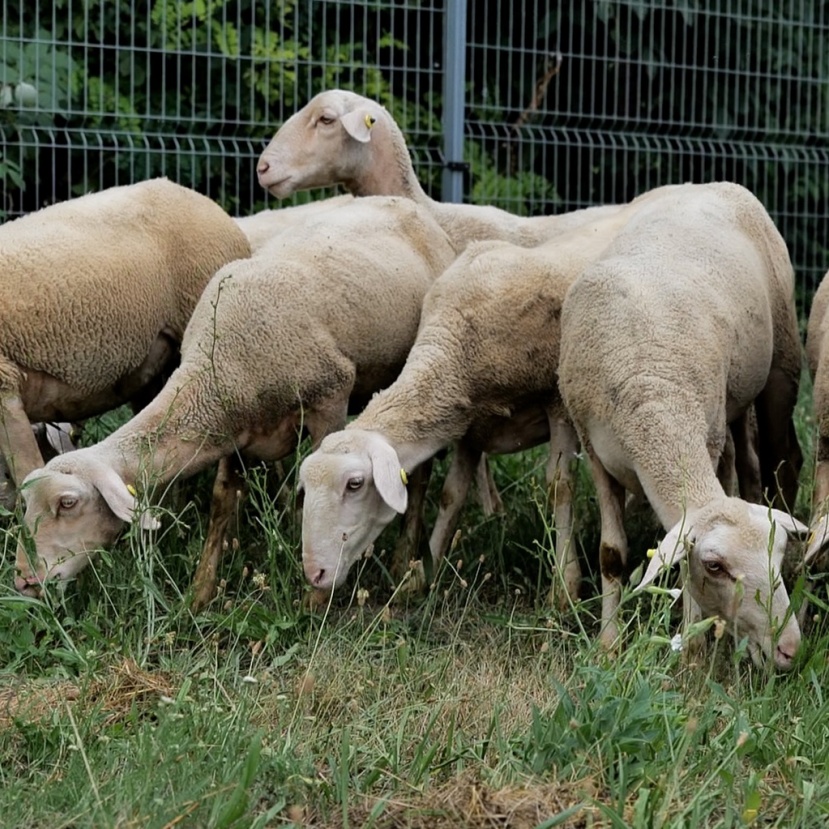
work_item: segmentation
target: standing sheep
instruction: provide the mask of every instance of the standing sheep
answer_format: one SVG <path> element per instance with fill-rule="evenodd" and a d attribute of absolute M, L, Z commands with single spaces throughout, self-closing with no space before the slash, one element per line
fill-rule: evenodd
<path fill-rule="evenodd" d="M 411 198 L 429 210 L 460 253 L 470 241 L 495 239 L 508 241 L 523 247 L 531 247 L 616 212 L 620 208 L 613 206 L 592 207 L 558 216 L 522 217 L 494 207 L 436 202 L 427 196 L 417 179 L 403 134 L 387 110 L 375 101 L 345 90 L 334 89 L 320 93 L 285 122 L 262 153 L 257 168 L 260 184 L 274 196 L 284 198 L 298 191 L 341 183 L 355 196 L 378 195 L 397 195 Z"/>
<path fill-rule="evenodd" d="M 562 310 L 560 388 L 591 465 L 602 517 L 600 558 L 603 594 L 601 642 L 611 648 L 618 640 L 617 612 L 628 553 L 622 520 L 625 490 L 644 492 L 667 532 L 640 585 L 651 583 L 661 566 L 689 558 L 689 616 L 702 610 L 733 622 L 739 635 L 748 636 L 751 655 L 757 661 L 761 652 L 785 669 L 791 667 L 801 636 L 779 573 L 786 534 L 807 529 L 784 512 L 726 496 L 714 472 L 731 422 L 736 436 L 744 435 L 747 409 L 755 399 L 762 413 L 783 377 L 787 399 L 786 418 L 772 424 L 771 440 L 786 443 L 800 365 L 789 365 L 779 335 L 796 337 L 791 266 L 784 242 L 757 199 L 738 185 L 718 184 L 696 187 L 696 198 L 663 199 L 639 210 L 600 258 L 571 286 Z"/>
<path fill-rule="evenodd" d="M 133 185 L 116 187 L 48 207 L 0 226 L 0 255 L 3 265 L 0 288 L 0 448 L 16 483 L 44 463 L 29 421 L 80 420 L 132 401 L 144 402 L 160 385 L 159 379 L 171 371 L 184 330 L 204 287 L 221 266 L 251 253 L 246 237 L 218 205 L 202 195 L 162 178 Z"/>
<path fill-rule="evenodd" d="M 226 481 L 232 472 L 226 458 L 236 453 L 263 460 L 281 459 L 294 449 L 303 426 L 315 442 L 344 424 L 349 396 L 364 398 L 393 381 L 415 338 L 424 293 L 455 256 L 447 238 L 426 212 L 409 200 L 376 198 L 327 213 L 266 245 L 254 258 L 231 263 L 216 274 L 200 300 L 183 338 L 181 364 L 154 401 L 133 419 L 97 445 L 58 457 L 27 479 L 25 522 L 35 542 L 36 559 L 30 566 L 24 549 L 19 547 L 17 589 L 34 594 L 46 578 L 67 579 L 83 568 L 96 548 L 111 543 L 124 523 L 137 517 L 133 485 L 145 489 L 197 471 L 218 459 L 226 459 L 213 495 L 225 504 L 235 494 Z"/>

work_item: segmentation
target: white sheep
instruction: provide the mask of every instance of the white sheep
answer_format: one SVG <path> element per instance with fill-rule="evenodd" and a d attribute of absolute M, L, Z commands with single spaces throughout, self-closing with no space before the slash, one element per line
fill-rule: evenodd
<path fill-rule="evenodd" d="M 495 239 L 507 241 L 525 247 L 531 247 L 616 212 L 617 206 L 592 207 L 556 216 L 522 217 L 491 206 L 439 203 L 427 196 L 416 177 L 405 140 L 396 122 L 381 104 L 349 91 L 336 89 L 320 93 L 285 122 L 262 153 L 257 168 L 260 184 L 276 197 L 284 198 L 298 191 L 341 183 L 355 196 L 376 195 L 397 195 L 411 198 L 428 209 L 447 234 L 460 253 L 470 241 Z"/>
<path fill-rule="evenodd" d="M 829 274 L 823 278 L 814 296 L 807 326 L 806 353 L 813 384 L 814 413 L 818 431 L 811 531 L 805 557 L 806 564 L 818 562 L 829 546 L 829 338 L 827 334 L 829 327 Z"/>
<path fill-rule="evenodd" d="M 452 441 L 458 441 L 440 501 L 441 507 L 429 544 L 434 568 L 447 549 L 461 508 L 482 452 L 515 452 L 541 443 L 553 436 L 547 474 L 555 520 L 557 565 L 566 590 L 558 594 L 563 603 L 578 596 L 580 569 L 572 540 L 570 469 L 578 444 L 558 394 L 559 312 L 568 287 L 611 240 L 628 215 L 624 211 L 561 239 L 529 250 L 501 241 L 474 242 L 431 287 L 424 301 L 422 321 L 408 360 L 396 382 L 372 399 L 364 411 L 341 432 L 328 436 L 300 467 L 300 485 L 304 488 L 303 525 L 303 565 L 310 584 L 326 592 L 342 584 L 353 564 L 393 517 L 407 507 L 406 477 L 418 466 Z"/>
<path fill-rule="evenodd" d="M 802 532 L 807 528 L 782 511 L 727 497 L 714 473 L 730 423 L 743 433 L 748 407 L 757 400 L 758 414 L 778 405 L 782 418 L 767 425 L 765 435 L 773 448 L 786 445 L 800 368 L 790 364 L 789 339 L 798 337 L 793 305 L 793 275 L 785 244 L 760 203 L 741 186 L 726 183 L 698 186 L 694 200 L 676 190 L 677 198 L 660 200 L 640 209 L 600 257 L 572 286 L 563 303 L 559 386 L 590 462 L 601 509 L 602 643 L 613 648 L 618 638 L 617 610 L 628 552 L 622 521 L 625 490 L 643 490 L 667 532 L 640 585 L 650 584 L 661 567 L 688 558 L 691 616 L 701 611 L 733 622 L 739 634 L 748 637 L 750 654 L 758 661 L 761 652 L 785 669 L 791 666 L 800 642 L 800 631 L 779 573 L 787 532 Z M 788 463 L 800 453 L 789 446 L 779 459 Z"/>
<path fill-rule="evenodd" d="M 154 401 L 139 414 L 99 444 L 61 456 L 27 478 L 25 522 L 34 539 L 36 556 L 30 564 L 23 545 L 18 550 L 16 588 L 34 594 L 46 578 L 67 579 L 83 568 L 96 548 L 111 543 L 125 522 L 136 518 L 135 491 L 191 474 L 217 460 L 225 459 L 213 498 L 234 500 L 233 471 L 226 458 L 237 453 L 257 459 L 276 460 L 293 451 L 303 426 L 315 440 L 344 424 L 350 395 L 363 399 L 392 381 L 403 364 L 416 334 L 424 292 L 455 257 L 451 244 L 426 211 L 407 199 L 375 198 L 332 210 L 273 240 L 252 258 L 231 263 L 216 273 L 199 302 L 182 340 L 181 364 Z"/>
<path fill-rule="evenodd" d="M 114 188 L 50 206 L 0 226 L 0 256 L 3 262 L 0 292 L 0 449 L 16 482 L 44 463 L 29 421 L 81 420 L 131 401 L 142 404 L 172 369 L 183 332 L 199 296 L 213 274 L 227 262 L 250 255 L 246 237 L 218 205 L 202 195 L 162 178 Z"/>
<path fill-rule="evenodd" d="M 353 201 L 353 196 L 346 194 L 297 206 L 274 209 L 265 209 L 249 216 L 235 218 L 234 220 L 247 237 L 251 248 L 251 252 L 255 253 L 277 235 L 293 228 L 329 210 L 344 206 Z"/>

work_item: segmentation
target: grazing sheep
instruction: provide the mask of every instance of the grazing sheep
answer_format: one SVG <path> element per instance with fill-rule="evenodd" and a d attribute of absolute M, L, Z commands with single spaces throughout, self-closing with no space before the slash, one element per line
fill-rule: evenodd
<path fill-rule="evenodd" d="M 809 368 L 813 381 L 814 408 L 818 431 L 816 454 L 817 463 L 814 488 L 811 533 L 805 557 L 806 564 L 817 563 L 829 547 L 829 337 L 827 333 L 829 329 L 829 274 L 823 278 L 813 299 L 807 328 L 806 351 Z"/>
<path fill-rule="evenodd" d="M 507 241 L 525 247 L 531 247 L 616 212 L 619 208 L 612 206 L 592 207 L 558 216 L 522 217 L 494 207 L 436 202 L 427 196 L 417 179 L 403 135 L 388 111 L 377 102 L 348 91 L 335 89 L 322 92 L 285 122 L 262 153 L 257 168 L 260 184 L 274 196 L 284 198 L 298 191 L 341 183 L 355 196 L 378 195 L 398 195 L 410 198 L 427 208 L 449 237 L 458 252 L 462 251 L 470 241 L 495 239 Z"/>
<path fill-rule="evenodd" d="M 578 444 L 558 394 L 559 313 L 567 288 L 612 239 L 638 205 L 546 245 L 527 250 L 501 241 L 473 242 L 426 294 L 419 333 L 402 373 L 393 385 L 373 398 L 365 410 L 340 433 L 329 435 L 301 465 L 300 482 L 305 491 L 303 514 L 303 562 L 308 581 L 326 592 L 342 584 L 354 562 L 407 502 L 406 477 L 424 461 L 453 441 L 458 441 L 441 499 L 441 508 L 430 542 L 433 566 L 437 564 L 449 545 L 456 521 L 482 452 L 516 452 L 553 438 L 547 474 L 555 514 L 557 561 L 566 589 L 564 600 L 577 598 L 580 570 L 571 538 L 570 469 Z"/>
<path fill-rule="evenodd" d="M 262 460 L 279 460 L 294 450 L 301 427 L 306 428 L 315 442 L 344 424 L 349 396 L 365 398 L 394 380 L 414 340 L 426 289 L 455 257 L 449 241 L 427 212 L 408 199 L 378 198 L 330 211 L 271 241 L 253 258 L 230 263 L 214 276 L 196 307 L 181 346 L 181 364 L 154 401 L 130 421 L 99 444 L 57 458 L 27 478 L 25 522 L 34 539 L 37 556 L 31 566 L 22 545 L 18 551 L 16 588 L 34 594 L 46 577 L 67 579 L 84 567 L 94 549 L 113 541 L 124 522 L 137 517 L 133 485 L 143 489 L 194 473 L 216 460 L 224 459 L 213 495 L 225 506 L 217 521 L 226 520 L 234 495 L 232 466 L 227 459 L 236 453 Z"/>
<path fill-rule="evenodd" d="M 234 220 L 247 237 L 252 253 L 256 253 L 275 236 L 284 231 L 289 230 L 329 210 L 344 206 L 353 201 L 353 197 L 347 194 L 313 202 L 308 204 L 272 210 L 267 208 L 249 216 L 235 218 Z"/>
<path fill-rule="evenodd" d="M 163 178 L 132 185 L 116 187 L 45 208 L 0 226 L 0 255 L 3 265 L 0 287 L 0 452 L 6 459 L 15 483 L 44 463 L 29 421 L 78 420 L 112 409 L 128 401 L 143 402 L 172 368 L 183 332 L 202 290 L 216 271 L 227 262 L 250 255 L 246 237 L 220 207 L 206 197 Z"/>
<path fill-rule="evenodd" d="M 601 642 L 610 648 L 618 642 L 617 611 L 628 552 L 622 521 L 625 490 L 643 490 L 667 532 L 641 583 L 650 584 L 661 567 L 687 557 L 689 565 L 690 616 L 701 611 L 732 621 L 740 635 L 746 635 L 755 661 L 761 652 L 782 668 L 790 668 L 800 642 L 800 631 L 779 573 L 787 532 L 807 529 L 784 512 L 726 496 L 714 472 L 731 422 L 736 436 L 744 432 L 751 401 L 758 401 L 758 415 L 765 412 L 765 394 L 787 393 L 786 417 L 765 434 L 773 445 L 786 444 L 800 365 L 787 365 L 786 337 L 796 337 L 791 266 L 785 244 L 760 203 L 741 186 L 723 183 L 695 187 L 696 198 L 681 194 L 641 207 L 602 255 L 570 288 L 562 309 L 560 389 L 591 464 L 602 516 L 600 559 L 603 594 Z M 781 460 L 800 454 L 790 447 Z"/>

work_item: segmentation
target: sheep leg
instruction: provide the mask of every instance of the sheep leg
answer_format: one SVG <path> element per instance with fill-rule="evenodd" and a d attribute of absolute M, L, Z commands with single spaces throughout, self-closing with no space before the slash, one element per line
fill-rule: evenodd
<path fill-rule="evenodd" d="M 553 511 L 555 531 L 555 571 L 549 597 L 549 603 L 563 611 L 578 599 L 581 575 L 580 565 L 576 551 L 573 535 L 572 501 L 573 493 L 573 469 L 578 451 L 578 438 L 572 425 L 560 416 L 550 414 L 550 452 L 546 472 L 549 499 Z"/>
<path fill-rule="evenodd" d="M 0 396 L 0 454 L 6 459 L 11 479 L 17 485 L 33 470 L 42 467 L 44 463 L 30 422 L 26 414 L 21 398 L 16 393 L 8 393 Z"/>
<path fill-rule="evenodd" d="M 427 586 L 426 576 L 420 553 L 420 548 L 423 532 L 425 502 L 433 461 L 429 459 L 412 471 L 408 478 L 408 502 L 400 535 L 392 555 L 391 572 L 397 582 L 403 579 L 407 571 L 413 570 L 404 587 L 405 592 L 422 592 Z"/>
<path fill-rule="evenodd" d="M 439 512 L 430 539 L 430 547 L 435 573 L 441 560 L 448 552 L 458 524 L 460 515 L 476 471 L 480 471 L 485 455 L 468 441 L 461 439 L 454 447 L 451 461 L 441 493 Z"/>
<path fill-rule="evenodd" d="M 793 414 L 798 392 L 798 378 L 790 376 L 779 368 L 772 366 L 766 386 L 755 401 L 759 436 L 761 481 L 770 501 L 776 501 L 777 508 L 792 510 L 795 504 L 799 474 L 802 464 L 802 455 L 794 428 Z"/>
<path fill-rule="evenodd" d="M 602 587 L 602 626 L 599 642 L 607 650 L 613 653 L 618 647 L 619 641 L 618 610 L 621 599 L 621 584 L 627 561 L 627 541 L 623 525 L 625 497 L 624 487 L 609 474 L 591 448 L 587 448 L 594 482 L 600 507 L 601 519 L 600 563 Z"/>
<path fill-rule="evenodd" d="M 731 424 L 730 429 L 734 446 L 734 459 L 736 474 L 740 497 L 747 501 L 755 503 L 762 503 L 762 493 L 760 463 L 757 451 L 758 439 L 756 414 L 752 405 L 743 415 Z"/>
<path fill-rule="evenodd" d="M 719 456 L 715 471 L 722 487 L 725 493 L 730 496 L 733 496 L 735 491 L 737 474 L 736 473 L 735 440 L 731 427 L 726 432 L 726 438 L 722 453 Z"/>
<path fill-rule="evenodd" d="M 192 611 L 197 612 L 207 605 L 214 597 L 216 593 L 218 568 L 219 562 L 227 545 L 226 532 L 231 519 L 246 493 L 246 488 L 241 460 L 237 453 L 220 459 L 212 493 L 208 531 L 193 582 L 193 596 L 191 602 Z"/>
<path fill-rule="evenodd" d="M 488 517 L 504 511 L 504 506 L 493 477 L 487 454 L 483 453 L 477 466 L 475 473 L 477 489 L 481 503 L 484 515 Z"/>

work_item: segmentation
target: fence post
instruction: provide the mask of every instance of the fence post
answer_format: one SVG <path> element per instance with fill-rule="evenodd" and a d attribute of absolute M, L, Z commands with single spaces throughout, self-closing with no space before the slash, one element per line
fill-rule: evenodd
<path fill-rule="evenodd" d="M 459 203 L 463 201 L 464 173 L 467 167 L 463 160 L 464 117 L 465 111 L 466 28 L 467 10 L 467 0 L 446 0 L 444 39 L 443 125 L 444 135 L 444 167 L 442 175 L 442 201 Z"/>

